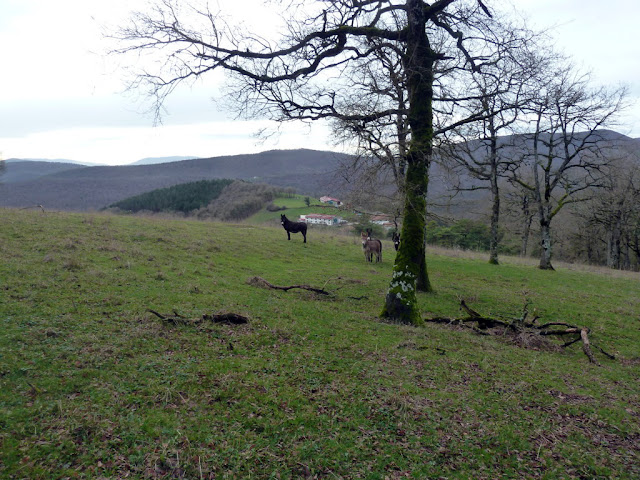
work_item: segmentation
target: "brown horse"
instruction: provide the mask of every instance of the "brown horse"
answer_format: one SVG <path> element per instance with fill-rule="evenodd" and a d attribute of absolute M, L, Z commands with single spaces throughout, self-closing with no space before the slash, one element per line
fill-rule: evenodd
<path fill-rule="evenodd" d="M 383 261 L 382 260 L 382 244 L 380 240 L 371 238 L 369 232 L 361 232 L 361 238 L 362 244 L 365 257 L 365 261 L 372 262 L 375 254 L 376 263 Z"/>

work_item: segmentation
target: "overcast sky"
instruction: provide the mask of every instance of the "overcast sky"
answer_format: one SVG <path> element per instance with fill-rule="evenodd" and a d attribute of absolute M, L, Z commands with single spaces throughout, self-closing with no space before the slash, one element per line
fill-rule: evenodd
<path fill-rule="evenodd" d="M 264 142 L 257 141 L 253 135 L 264 123 L 260 121 L 238 121 L 220 109 L 212 100 L 221 82 L 219 75 L 191 88 L 180 89 L 170 98 L 163 125 L 154 127 L 152 116 L 144 112 L 149 105 L 134 94 L 122 94 L 124 73 L 114 58 L 104 58 L 105 45 L 100 26 L 126 18 L 128 10 L 143 9 L 149 0 L 0 0 L 0 158 L 61 158 L 89 163 L 124 164 L 146 157 L 189 155 L 204 157 L 255 152 L 276 148 L 310 148 L 328 150 L 335 149 L 325 129 L 316 127 L 310 132 L 307 126 L 287 125 L 279 136 Z M 575 59 L 577 64 L 593 71 L 595 80 L 606 85 L 628 84 L 632 99 L 640 99 L 640 34 L 637 25 L 640 14 L 640 0 L 512 0 L 519 12 L 530 19 L 531 25 L 541 28 L 553 26 L 557 46 Z M 258 0 L 217 0 L 223 10 L 231 15 L 253 13 L 263 21 L 266 12 L 260 10 Z M 640 137 L 640 104 L 638 100 L 617 130 L 633 137 Z M 491 5 L 505 0 L 484 0 Z"/>

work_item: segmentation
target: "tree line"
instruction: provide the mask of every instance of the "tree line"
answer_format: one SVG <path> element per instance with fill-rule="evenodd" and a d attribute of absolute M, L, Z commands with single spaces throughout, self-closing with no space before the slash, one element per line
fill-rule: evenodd
<path fill-rule="evenodd" d="M 477 152 L 487 145 L 473 140 L 444 147 L 443 155 L 435 160 L 455 173 L 449 179 L 453 191 L 461 193 L 478 190 L 489 192 L 487 205 L 475 206 L 474 213 L 476 218 L 486 216 L 491 227 L 490 263 L 498 263 L 498 251 L 513 251 L 502 246 L 500 232 L 508 232 L 507 238 L 512 242 L 520 238 L 519 254 L 523 256 L 534 254 L 540 258 L 540 267 L 552 269 L 551 254 L 560 259 L 608 266 L 617 269 L 640 269 L 640 253 L 637 248 L 640 225 L 640 157 L 631 139 L 610 131 L 600 130 L 592 132 L 580 132 L 574 135 L 573 143 L 582 142 L 584 137 L 591 134 L 593 146 L 579 152 L 580 158 L 566 164 L 545 146 L 543 159 L 533 161 L 528 158 L 533 147 L 530 137 L 526 135 L 513 135 L 496 138 L 497 149 L 493 156 Z M 491 179 L 482 170 L 491 160 L 501 165 L 501 171 Z M 547 144 L 552 136 L 541 137 Z"/>

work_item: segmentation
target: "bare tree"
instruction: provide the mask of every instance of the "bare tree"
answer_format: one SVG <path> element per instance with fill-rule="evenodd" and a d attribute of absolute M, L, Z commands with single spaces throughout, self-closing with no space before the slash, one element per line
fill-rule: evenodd
<path fill-rule="evenodd" d="M 614 159 L 608 166 L 597 193 L 588 201 L 583 209 L 576 214 L 582 218 L 581 232 L 584 232 L 586 246 L 589 254 L 587 260 L 601 262 L 614 269 L 631 268 L 632 264 L 631 255 L 637 242 L 640 206 L 640 162 L 636 152 L 621 150 L 621 156 Z M 592 251 L 596 249 L 601 250 L 602 256 Z M 636 264 L 640 257 L 636 254 Z"/>
<path fill-rule="evenodd" d="M 441 130 L 469 120 L 452 117 L 451 110 L 433 110 L 434 97 L 444 97 L 458 78 L 452 73 L 479 74 L 490 60 L 491 42 L 483 40 L 491 24 L 488 10 L 481 0 L 362 0 L 290 1 L 284 3 L 291 16 L 287 20 L 287 31 L 276 42 L 233 27 L 207 7 L 199 8 L 173 0 L 157 0 L 149 11 L 136 14 L 129 25 L 115 35 L 124 45 L 117 53 L 134 54 L 141 68 L 146 64 L 139 59 L 147 53 L 155 54 L 157 62 L 137 72 L 131 88 L 144 88 L 155 100 L 156 112 L 160 112 L 165 99 L 180 83 L 198 78 L 217 69 L 224 69 L 232 78 L 230 94 L 240 112 L 248 116 L 264 116 L 278 121 L 332 119 L 357 122 L 367 125 L 405 113 L 411 135 L 402 158 L 407 170 L 404 174 L 402 243 L 398 252 L 382 315 L 394 321 L 417 324 L 422 322 L 417 308 L 416 283 L 424 256 L 424 237 L 428 168 L 433 155 L 433 138 Z M 363 64 L 369 62 L 375 70 L 381 67 L 381 48 L 395 52 L 401 60 L 399 67 L 406 84 L 406 112 L 399 112 L 398 105 L 376 103 L 378 93 L 359 88 L 350 81 L 358 75 Z M 356 94 L 371 100 L 365 110 L 355 108 L 352 99 Z M 441 72 L 449 71 L 434 94 L 436 63 Z M 200 21 L 189 24 L 194 16 Z M 445 116 L 449 124 L 443 128 Z"/>
<path fill-rule="evenodd" d="M 602 185 L 603 170 L 608 161 L 604 148 L 606 144 L 606 131 L 601 130 L 612 124 L 623 107 L 626 91 L 623 87 L 613 90 L 590 87 L 590 75 L 578 72 L 571 64 L 565 63 L 538 78 L 538 96 L 528 104 L 527 112 L 534 132 L 524 136 L 525 140 L 520 147 L 524 150 L 523 165 L 512 173 L 511 180 L 531 193 L 537 207 L 540 234 L 541 254 L 539 268 L 552 270 L 552 242 L 551 229 L 552 221 L 565 205 L 584 199 L 579 195 L 589 189 Z"/>
<path fill-rule="evenodd" d="M 473 76 L 470 87 L 476 96 L 466 103 L 466 108 L 472 113 L 482 112 L 483 116 L 479 121 L 462 125 L 452 131 L 440 143 L 441 160 L 447 167 L 457 171 L 460 179 L 470 175 L 471 182 L 464 182 L 457 187 L 461 190 L 489 190 L 491 199 L 489 263 L 498 265 L 499 230 L 500 218 L 500 179 L 518 167 L 518 160 L 508 139 L 500 138 L 514 134 L 519 114 L 532 96 L 532 78 L 544 65 L 547 59 L 528 54 L 529 49 L 536 49 L 536 35 L 507 23 L 500 30 L 500 40 L 496 39 L 499 51 L 494 62 L 485 71 L 485 76 Z"/>

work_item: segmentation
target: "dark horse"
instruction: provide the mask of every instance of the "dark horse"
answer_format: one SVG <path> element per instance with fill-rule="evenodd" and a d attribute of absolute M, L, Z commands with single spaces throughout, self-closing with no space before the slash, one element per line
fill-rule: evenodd
<path fill-rule="evenodd" d="M 283 214 L 281 214 L 281 223 L 287 233 L 289 241 L 291 232 L 296 233 L 301 232 L 304 238 L 304 243 L 306 243 L 307 224 L 303 222 L 293 222 L 287 219 L 287 217 Z"/>
<path fill-rule="evenodd" d="M 393 232 L 392 236 L 392 240 L 394 245 L 395 250 L 397 251 L 399 247 L 400 241 L 400 234 L 396 233 L 398 232 Z"/>

